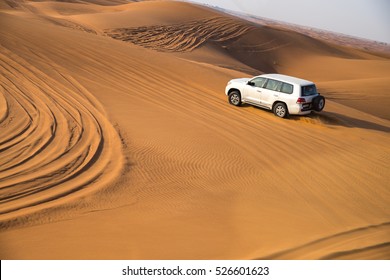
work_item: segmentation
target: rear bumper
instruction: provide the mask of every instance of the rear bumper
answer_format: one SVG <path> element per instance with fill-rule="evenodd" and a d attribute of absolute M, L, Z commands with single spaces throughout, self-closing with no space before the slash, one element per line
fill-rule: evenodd
<path fill-rule="evenodd" d="M 312 103 L 306 103 L 302 104 L 298 104 L 300 105 L 300 111 L 304 112 L 307 111 L 311 111 L 313 110 L 313 106 Z"/>
<path fill-rule="evenodd" d="M 299 115 L 305 115 L 309 114 L 314 110 L 312 104 L 313 103 L 305 103 L 303 104 L 295 104 L 289 108 L 289 112 L 290 114 Z"/>

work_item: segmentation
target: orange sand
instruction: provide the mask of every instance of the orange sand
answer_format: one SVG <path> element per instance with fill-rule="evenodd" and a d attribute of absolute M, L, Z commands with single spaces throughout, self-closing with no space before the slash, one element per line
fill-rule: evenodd
<path fill-rule="evenodd" d="M 122 4 L 126 1 L 92 1 L 76 3 L 57 2 L 0 1 L 0 259 L 344 259 L 390 259 L 390 134 L 390 97 L 390 61 L 388 56 L 332 44 L 291 31 L 260 26 L 196 5 L 167 1 L 147 1 Z M 327 100 L 325 111 L 311 116 L 279 119 L 270 112 L 249 106 L 235 107 L 228 104 L 223 88 L 229 79 L 254 75 L 263 72 L 279 72 L 315 81 Z"/>

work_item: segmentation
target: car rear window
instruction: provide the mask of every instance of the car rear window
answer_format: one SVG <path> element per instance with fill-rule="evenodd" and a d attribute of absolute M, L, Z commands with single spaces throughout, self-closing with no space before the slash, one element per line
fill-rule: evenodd
<path fill-rule="evenodd" d="M 317 90 L 315 85 L 313 84 L 314 85 L 302 86 L 302 96 L 308 96 L 315 95 L 317 94 Z"/>
<path fill-rule="evenodd" d="M 283 83 L 281 88 L 281 92 L 285 93 L 290 94 L 293 92 L 293 85 L 287 83 Z"/>

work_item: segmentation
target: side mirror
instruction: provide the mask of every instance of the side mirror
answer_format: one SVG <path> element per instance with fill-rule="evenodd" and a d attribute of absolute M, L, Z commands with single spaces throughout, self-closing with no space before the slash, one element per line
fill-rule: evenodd
<path fill-rule="evenodd" d="M 248 81 L 247 85 L 248 84 L 250 86 L 254 86 L 256 84 L 254 82 Z"/>

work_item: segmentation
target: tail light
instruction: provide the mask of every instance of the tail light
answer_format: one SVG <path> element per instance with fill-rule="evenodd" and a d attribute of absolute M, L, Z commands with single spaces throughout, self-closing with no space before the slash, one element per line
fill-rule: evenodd
<path fill-rule="evenodd" d="M 298 98 L 296 102 L 296 103 L 301 104 L 306 103 L 306 102 L 305 98 Z"/>

